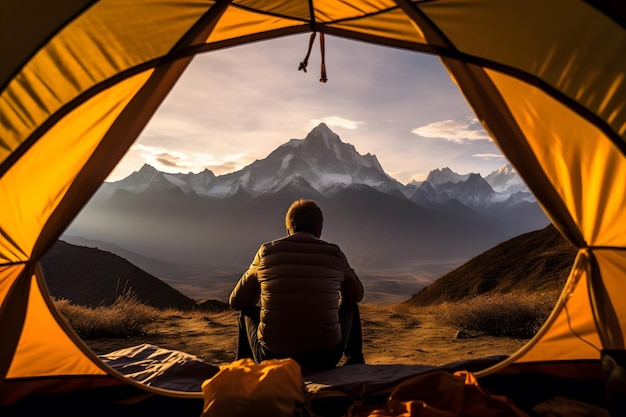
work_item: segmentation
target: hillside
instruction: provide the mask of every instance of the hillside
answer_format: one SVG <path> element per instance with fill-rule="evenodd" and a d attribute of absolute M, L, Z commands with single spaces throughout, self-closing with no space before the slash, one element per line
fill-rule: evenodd
<path fill-rule="evenodd" d="M 155 307 L 160 308 L 171 307 L 185 310 L 194 306 L 196 301 L 184 295 L 159 279 L 137 267 L 120 256 L 94 248 L 72 245 L 63 241 L 59 241 L 41 258 L 41 264 L 50 293 L 53 297 L 69 299 L 75 304 L 88 306 L 109 305 L 113 303 L 117 296 L 131 290 L 138 300 Z"/>
<path fill-rule="evenodd" d="M 576 251 L 553 226 L 549 224 L 546 228 L 533 232 L 526 233 L 502 243 L 476 257 L 442 277 L 410 298 L 406 303 L 419 306 L 431 305 L 447 301 L 456 301 L 481 294 L 509 292 L 513 291 L 528 292 L 560 290 L 567 278 L 576 255 Z"/>

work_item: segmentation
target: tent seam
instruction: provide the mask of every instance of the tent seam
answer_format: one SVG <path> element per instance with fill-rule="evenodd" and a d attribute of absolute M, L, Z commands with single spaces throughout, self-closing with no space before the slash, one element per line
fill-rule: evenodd
<path fill-rule="evenodd" d="M 268 12 L 239 4 L 233 3 L 230 6 L 236 8 L 261 15 L 270 16 L 293 21 L 298 21 L 302 23 L 310 23 L 314 18 L 313 0 L 306 0 L 310 5 L 310 15 L 312 16 L 312 20 L 276 13 Z M 325 22 L 319 22 L 315 21 L 316 25 L 329 25 L 338 24 L 355 20 L 359 20 L 365 17 L 374 16 L 396 10 L 400 7 L 396 6 L 394 7 L 390 7 L 373 12 L 356 16 L 343 18 Z"/>
<path fill-rule="evenodd" d="M 72 22 L 76 19 L 81 16 L 90 8 L 101 0 L 94 0 L 77 11 L 74 15 L 70 16 L 65 22 L 58 26 L 56 30 L 52 32 L 44 39 L 39 43 L 37 47 L 33 49 L 33 53 L 26 57 L 23 61 L 7 79 L 4 85 L 0 86 L 0 95 L 2 95 L 10 83 L 21 71 L 25 66 L 43 47 L 45 45 Z"/>

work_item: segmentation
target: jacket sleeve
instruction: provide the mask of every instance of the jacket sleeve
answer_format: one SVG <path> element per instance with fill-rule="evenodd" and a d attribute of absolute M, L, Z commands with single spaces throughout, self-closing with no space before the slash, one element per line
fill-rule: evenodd
<path fill-rule="evenodd" d="M 229 300 L 230 307 L 236 310 L 240 310 L 246 307 L 251 307 L 256 305 L 260 298 L 260 286 L 257 277 L 258 270 L 263 249 L 263 247 L 261 247 L 255 256 L 253 262 L 239 280 L 230 295 Z"/>
<path fill-rule="evenodd" d="M 344 280 L 341 287 L 341 292 L 342 300 L 345 300 L 347 302 L 359 302 L 363 299 L 364 293 L 364 289 L 362 283 L 358 277 L 355 272 L 350 266 L 345 256 L 342 251 L 341 255 L 344 260 Z"/>

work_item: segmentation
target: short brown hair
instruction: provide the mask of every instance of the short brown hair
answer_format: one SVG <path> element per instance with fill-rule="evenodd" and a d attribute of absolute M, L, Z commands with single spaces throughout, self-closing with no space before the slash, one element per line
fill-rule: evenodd
<path fill-rule="evenodd" d="M 286 213 L 285 222 L 287 233 L 291 235 L 296 232 L 309 232 L 319 237 L 321 234 L 323 223 L 323 217 L 321 209 L 315 201 L 311 200 L 300 199 L 293 202 Z"/>

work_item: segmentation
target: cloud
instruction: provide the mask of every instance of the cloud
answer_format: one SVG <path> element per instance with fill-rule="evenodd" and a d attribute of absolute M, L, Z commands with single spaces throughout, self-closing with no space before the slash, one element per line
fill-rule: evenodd
<path fill-rule="evenodd" d="M 504 155 L 500 154 L 488 153 L 479 153 L 477 154 L 473 154 L 472 156 L 474 157 L 486 159 L 491 159 L 496 158 L 500 159 L 501 158 L 505 158 Z"/>
<path fill-rule="evenodd" d="M 216 159 L 212 156 L 207 154 L 194 154 L 194 157 L 199 161 L 206 161 L 202 168 L 207 168 L 217 175 L 221 175 L 237 171 L 252 163 L 256 158 L 248 154 L 242 153 L 236 153 L 234 154 L 230 154 L 224 155 Z"/>
<path fill-rule="evenodd" d="M 408 183 L 412 181 L 421 182 L 426 180 L 429 174 L 427 173 L 417 173 L 410 177 L 408 181 L 406 182 Z"/>
<path fill-rule="evenodd" d="M 131 151 L 136 157 L 162 171 L 171 173 L 188 172 L 199 172 L 207 168 L 217 175 L 221 175 L 239 170 L 254 161 L 254 157 L 245 153 L 232 153 L 216 157 L 208 153 L 196 153 L 198 152 L 187 153 L 180 151 L 172 151 L 163 147 L 149 146 L 141 144 L 136 144 L 131 147 Z"/>
<path fill-rule="evenodd" d="M 413 129 L 411 133 L 428 138 L 440 138 L 452 142 L 463 144 L 471 141 L 482 140 L 490 140 L 488 133 L 482 127 L 476 118 L 470 118 L 462 122 L 451 120 L 446 120 L 435 122 Z"/>
<path fill-rule="evenodd" d="M 154 160 L 164 166 L 172 168 L 186 168 L 189 166 L 185 163 L 182 162 L 185 161 L 185 157 L 180 157 L 166 152 L 158 155 L 154 155 Z"/>
<path fill-rule="evenodd" d="M 364 124 L 364 122 L 350 120 L 342 118 L 338 116 L 328 116 L 321 119 L 314 119 L 310 120 L 310 124 L 313 128 L 321 123 L 325 123 L 330 127 L 339 127 L 351 130 L 357 129 L 359 125 Z"/>
<path fill-rule="evenodd" d="M 204 166 L 204 168 L 208 169 L 218 176 L 221 175 L 237 171 L 243 167 L 241 163 L 236 161 L 227 161 L 221 164 L 209 164 Z"/>
<path fill-rule="evenodd" d="M 188 156 L 183 152 L 177 151 L 173 151 L 160 147 L 156 147 L 139 144 L 136 144 L 131 147 L 130 151 L 138 154 L 139 157 L 146 162 L 152 165 L 161 166 L 168 168 L 176 168 L 174 167 L 185 168 L 188 164 Z"/>

